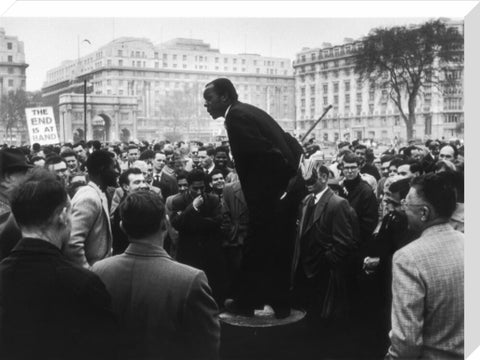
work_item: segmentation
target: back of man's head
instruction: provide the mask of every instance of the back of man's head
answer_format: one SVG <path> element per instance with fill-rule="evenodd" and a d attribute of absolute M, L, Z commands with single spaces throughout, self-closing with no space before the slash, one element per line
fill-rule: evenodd
<path fill-rule="evenodd" d="M 156 233 L 162 225 L 165 212 L 165 207 L 160 197 L 152 191 L 146 190 L 140 190 L 129 194 L 123 201 L 120 206 L 119 211 L 123 229 L 128 237 L 131 239 L 142 239 Z"/>
<path fill-rule="evenodd" d="M 105 168 L 107 168 L 113 161 L 111 154 L 107 151 L 103 150 L 99 150 L 92 153 L 88 158 L 86 164 L 88 171 L 89 175 L 97 176 L 101 174 Z"/>
<path fill-rule="evenodd" d="M 454 211 L 455 211 L 457 198 L 456 189 L 456 180 L 454 175 L 448 172 L 443 172 L 434 174 L 432 173 L 413 178 L 410 185 L 416 189 L 418 195 L 432 206 L 439 217 L 450 218 Z"/>
<path fill-rule="evenodd" d="M 58 180 L 54 174 L 42 168 L 37 168 L 28 173 L 23 181 L 19 183 L 13 191 L 11 197 L 11 205 L 12 211 L 17 223 L 20 227 L 31 228 L 40 228 L 47 226 L 53 215 L 55 217 L 63 207 L 67 206 L 68 198 L 64 185 Z"/>

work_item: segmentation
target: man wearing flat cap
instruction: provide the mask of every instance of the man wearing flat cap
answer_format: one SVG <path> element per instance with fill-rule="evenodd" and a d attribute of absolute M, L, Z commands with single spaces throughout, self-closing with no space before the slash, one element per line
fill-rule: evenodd
<path fill-rule="evenodd" d="M 13 186 L 22 180 L 29 168 L 34 166 L 27 164 L 24 153 L 19 149 L 7 149 L 0 150 L 0 261 L 8 256 L 10 251 L 21 238 L 21 233 L 13 216 L 11 210 L 9 196 Z"/>

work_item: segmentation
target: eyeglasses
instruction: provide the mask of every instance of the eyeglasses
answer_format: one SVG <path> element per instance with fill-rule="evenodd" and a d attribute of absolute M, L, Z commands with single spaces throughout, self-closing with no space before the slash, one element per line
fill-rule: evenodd
<path fill-rule="evenodd" d="M 402 199 L 400 203 L 403 209 L 404 207 L 404 209 L 416 206 L 426 206 L 426 204 L 412 204 L 405 201 L 407 200 L 403 199 Z"/>
<path fill-rule="evenodd" d="M 358 166 L 343 166 L 343 170 L 353 171 L 354 170 L 358 168 Z"/>

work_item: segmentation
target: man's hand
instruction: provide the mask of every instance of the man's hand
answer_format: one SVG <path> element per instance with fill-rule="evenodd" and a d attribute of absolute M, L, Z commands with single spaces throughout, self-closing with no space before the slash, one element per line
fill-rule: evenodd
<path fill-rule="evenodd" d="M 193 208 L 197 211 L 199 211 L 199 208 L 203 205 L 204 201 L 203 195 L 198 195 L 193 201 Z"/>

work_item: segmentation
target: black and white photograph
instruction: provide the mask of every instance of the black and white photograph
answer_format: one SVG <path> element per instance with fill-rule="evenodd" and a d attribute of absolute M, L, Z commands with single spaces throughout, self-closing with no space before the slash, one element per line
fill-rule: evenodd
<path fill-rule="evenodd" d="M 471 95 L 476 82 L 470 70 L 479 57 L 472 43 L 477 1 L 297 1 L 13 1 L 0 9 L 0 359 L 214 359 L 222 360 L 441 359 L 480 359 L 471 322 L 478 325 L 479 315 L 469 309 L 480 297 L 465 291 L 465 257 L 476 253 L 463 247 L 466 233 L 474 243 L 474 219 L 465 227 L 465 145 L 475 134 Z M 471 287 L 475 277 L 469 265 L 467 275 Z"/>

